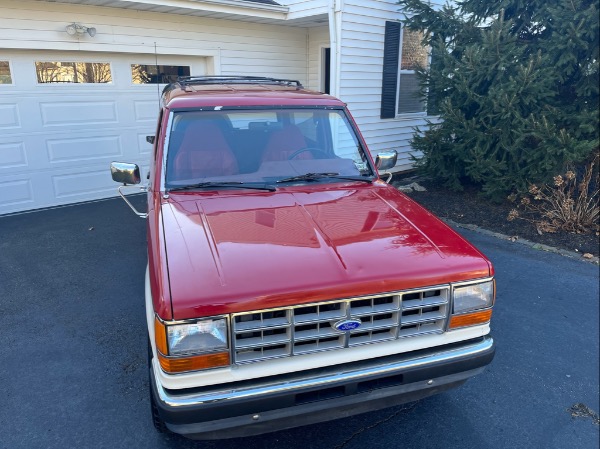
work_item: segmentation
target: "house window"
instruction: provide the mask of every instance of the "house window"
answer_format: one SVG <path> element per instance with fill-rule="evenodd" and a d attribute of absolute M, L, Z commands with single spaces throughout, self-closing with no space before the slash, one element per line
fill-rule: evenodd
<path fill-rule="evenodd" d="M 401 54 L 398 87 L 398 93 L 397 110 L 398 114 L 411 113 L 418 113 L 426 111 L 426 105 L 424 100 L 419 95 L 420 86 L 416 73 L 416 69 L 420 68 L 427 69 L 429 62 L 429 57 L 427 52 L 427 48 L 422 45 L 423 33 L 419 31 L 412 31 L 403 27 L 401 42 Z"/>
<path fill-rule="evenodd" d="M 12 80 L 9 62 L 7 61 L 0 61 L 0 84 L 12 84 Z"/>
<path fill-rule="evenodd" d="M 177 81 L 178 77 L 183 76 L 190 76 L 190 66 L 155 65 L 133 64 L 131 65 L 132 79 L 133 84 L 165 84 Z"/>
<path fill-rule="evenodd" d="M 394 118 L 399 114 L 422 113 L 426 111 L 426 104 L 419 95 L 419 84 L 416 73 L 417 67 L 427 68 L 429 63 L 428 49 L 422 46 L 422 33 L 403 28 L 399 22 L 386 22 L 384 49 L 384 57 L 382 87 L 381 118 Z"/>
<path fill-rule="evenodd" d="M 72 83 L 97 84 L 97 83 L 106 84 L 112 84 L 112 78 L 110 63 L 74 62 L 35 62 L 36 70 L 37 82 L 41 84 L 52 83 L 63 83 L 67 84 Z"/>

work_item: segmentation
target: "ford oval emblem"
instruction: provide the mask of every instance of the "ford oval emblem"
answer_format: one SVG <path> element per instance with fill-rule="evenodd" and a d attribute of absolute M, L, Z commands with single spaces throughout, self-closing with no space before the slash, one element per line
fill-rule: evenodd
<path fill-rule="evenodd" d="M 345 320 L 339 321 L 337 322 L 333 325 L 336 330 L 345 332 L 346 331 L 350 331 L 359 328 L 362 324 L 360 320 L 352 319 L 347 319 L 349 320 Z"/>

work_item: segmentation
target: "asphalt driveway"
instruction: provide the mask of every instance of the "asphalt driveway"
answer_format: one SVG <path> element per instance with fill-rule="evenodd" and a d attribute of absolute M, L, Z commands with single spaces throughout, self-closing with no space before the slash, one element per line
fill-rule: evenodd
<path fill-rule="evenodd" d="M 145 221 L 135 216 L 120 199 L 0 218 L 0 448 L 238 448 L 335 449 L 349 448 L 597 448 L 599 444 L 598 424 L 599 398 L 599 314 L 598 267 L 469 231 L 460 231 L 488 255 L 496 266 L 499 293 L 493 319 L 493 334 L 497 342 L 497 356 L 488 370 L 459 389 L 401 407 L 254 438 L 199 443 L 154 433 L 149 414 L 143 287 L 145 264 Z"/>

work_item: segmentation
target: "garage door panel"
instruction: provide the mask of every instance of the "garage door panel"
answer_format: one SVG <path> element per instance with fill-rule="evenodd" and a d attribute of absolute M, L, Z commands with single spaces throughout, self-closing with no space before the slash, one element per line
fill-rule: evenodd
<path fill-rule="evenodd" d="M 145 155 L 151 155 L 153 150 L 153 145 L 147 142 L 146 138 L 150 135 L 154 135 L 154 133 L 142 132 L 144 133 L 138 133 L 137 136 L 137 147 L 140 154 Z"/>
<path fill-rule="evenodd" d="M 50 140 L 47 141 L 48 160 L 52 164 L 81 162 L 100 159 L 105 160 L 117 158 L 123 156 L 122 144 L 120 135 L 111 135 L 109 136 L 89 136 L 78 138 L 73 138 Z"/>
<path fill-rule="evenodd" d="M 137 95 L 129 94 L 119 96 L 118 108 L 119 116 L 123 118 L 127 118 L 127 125 L 132 126 L 140 126 L 146 128 L 155 126 L 159 108 L 158 102 L 156 98 L 156 91 L 154 95 L 141 92 Z"/>
<path fill-rule="evenodd" d="M 83 101 L 52 102 L 40 103 L 40 109 L 43 126 L 64 126 L 118 123 L 117 105 L 115 101 Z"/>
<path fill-rule="evenodd" d="M 41 131 L 41 117 L 39 109 L 39 99 L 30 94 L 16 94 L 11 92 L 0 95 L 0 128 L 3 136 L 17 135 L 22 136 L 23 134 L 27 135 L 32 132 Z"/>
<path fill-rule="evenodd" d="M 46 149 L 45 150 L 46 141 L 44 137 L 40 135 L 24 135 L 14 135 L 0 139 L 0 175 L 18 175 L 45 168 L 48 166 L 45 155 Z"/>
<path fill-rule="evenodd" d="M 6 104 L 0 104 L 0 129 L 21 129 L 21 123 L 18 104 L 14 103 L 10 103 Z"/>
<path fill-rule="evenodd" d="M 9 125 L 3 129 L 3 136 L 17 135 L 21 136 L 43 131 L 43 126 L 40 108 L 40 97 L 37 97 L 29 93 L 13 93 L 0 96 L 0 110 L 9 106 L 16 105 L 15 112 L 18 117 L 18 124 L 11 126 Z M 0 120 L 0 129 L 2 128 L 1 119 Z"/>
<path fill-rule="evenodd" d="M 118 92 L 108 96 L 115 97 L 114 101 L 105 101 L 106 94 L 94 96 L 72 95 L 41 95 L 40 97 L 28 95 L 5 95 L 0 90 L 0 129 L 10 134 L 20 134 L 24 132 L 53 132 L 62 128 L 67 128 L 71 130 L 116 128 L 138 126 L 154 128 L 159 109 L 157 100 L 150 95 L 145 95 L 150 99 L 138 100 L 129 92 Z M 65 97 L 74 99 L 65 101 Z"/>
<path fill-rule="evenodd" d="M 155 124 L 157 119 L 159 107 L 156 99 L 153 100 L 145 101 L 134 101 L 134 115 L 136 123 L 148 123 Z"/>
<path fill-rule="evenodd" d="M 146 140 L 146 136 L 154 134 L 159 110 L 159 97 L 163 86 L 154 84 L 134 84 L 131 64 L 154 64 L 156 55 L 123 54 L 75 51 L 70 52 L 18 50 L 3 52 L 2 60 L 9 59 L 13 84 L 0 86 L 0 214 L 116 196 L 116 185 L 110 177 L 109 163 L 116 160 L 139 164 L 144 182 L 148 170 L 153 147 Z M 109 62 L 113 82 L 71 83 L 67 77 L 59 83 L 39 83 L 36 74 L 36 62 L 56 63 L 61 61 L 80 63 Z M 191 66 L 191 73 L 206 73 L 206 61 L 203 57 L 159 56 L 160 64 Z"/>
<path fill-rule="evenodd" d="M 17 178 L 5 180 L 0 179 L 0 210 L 4 209 L 10 211 L 21 210 L 32 206 L 35 204 L 31 179 L 22 177 L 21 178 Z"/>
<path fill-rule="evenodd" d="M 119 130 L 115 129 L 110 132 L 99 132 L 95 135 L 83 132 L 79 133 L 57 133 L 47 137 L 42 134 L 31 135 L 20 141 L 14 137 L 10 139 L 3 139 L 6 143 L 0 143 L 0 174 L 17 174 L 27 172 L 45 171 L 65 167 L 77 167 L 83 165 L 97 164 L 106 167 L 113 160 L 129 157 L 129 159 L 140 158 L 137 140 L 137 130 L 132 130 L 130 139 Z"/>
<path fill-rule="evenodd" d="M 16 169 L 21 168 L 27 168 L 28 164 L 27 156 L 25 150 L 24 142 L 20 141 L 15 142 L 5 143 L 0 143 L 0 170 Z"/>
<path fill-rule="evenodd" d="M 143 180 L 147 179 L 150 169 L 150 164 L 146 163 L 140 166 L 140 172 L 142 179 Z"/>
<path fill-rule="evenodd" d="M 81 168 L 75 172 L 71 170 L 62 174 L 56 174 L 52 175 L 52 185 L 55 197 L 61 199 L 72 199 L 75 201 L 78 199 L 101 198 L 114 195 L 116 191 L 116 184 L 112 180 L 108 168 L 102 168 L 96 167 L 88 170 Z"/>
<path fill-rule="evenodd" d="M 129 162 L 140 163 L 137 161 L 146 161 L 147 156 L 141 154 L 138 140 L 139 140 L 138 134 L 150 134 L 146 131 L 142 130 L 138 129 L 130 129 L 121 133 L 122 151 L 121 155 L 119 157 L 122 161 Z M 109 162 L 115 160 L 114 156 Z"/>

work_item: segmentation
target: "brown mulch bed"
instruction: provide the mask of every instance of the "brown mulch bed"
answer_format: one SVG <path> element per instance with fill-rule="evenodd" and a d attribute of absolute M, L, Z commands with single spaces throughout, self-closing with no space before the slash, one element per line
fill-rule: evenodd
<path fill-rule="evenodd" d="M 408 192 L 407 195 L 441 218 L 445 218 L 461 224 L 470 224 L 511 237 L 521 239 L 583 254 L 588 253 L 598 257 L 600 250 L 599 238 L 595 233 L 587 234 L 579 234 L 563 232 L 539 234 L 535 226 L 530 222 L 520 219 L 508 221 L 507 217 L 510 210 L 515 206 L 507 201 L 500 204 L 493 203 L 481 197 L 474 188 L 466 188 L 461 192 L 454 192 L 439 186 L 433 182 L 413 174 L 401 176 L 396 175 L 391 184 L 397 187 L 416 182 L 427 189 L 426 191 L 416 191 Z"/>

